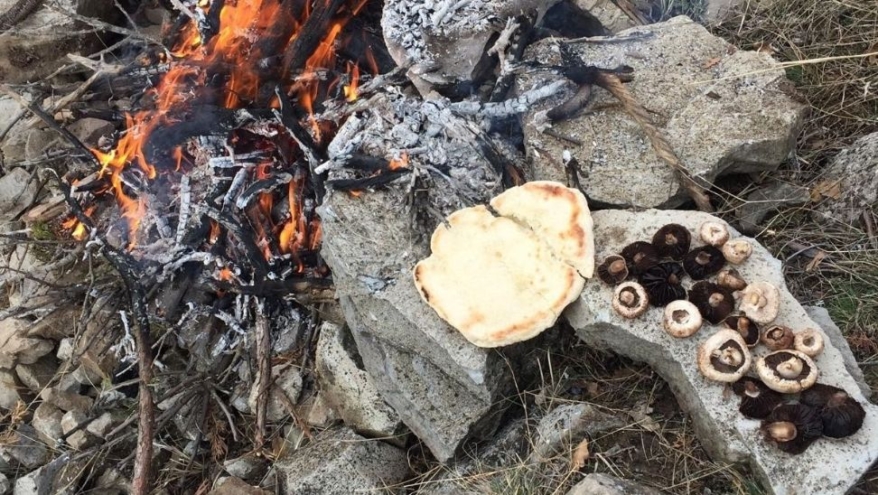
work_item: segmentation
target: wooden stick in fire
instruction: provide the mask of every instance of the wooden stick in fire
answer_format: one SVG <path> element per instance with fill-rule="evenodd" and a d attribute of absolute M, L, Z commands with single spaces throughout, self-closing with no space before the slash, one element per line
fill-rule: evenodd
<path fill-rule="evenodd" d="M 258 370 L 255 386 L 257 390 L 256 411 L 256 428 L 254 446 L 257 452 L 261 450 L 265 443 L 266 421 L 269 394 L 272 382 L 270 356 L 270 326 L 266 312 L 265 301 L 257 299 L 255 306 L 256 313 L 255 338 L 255 346 Z"/>

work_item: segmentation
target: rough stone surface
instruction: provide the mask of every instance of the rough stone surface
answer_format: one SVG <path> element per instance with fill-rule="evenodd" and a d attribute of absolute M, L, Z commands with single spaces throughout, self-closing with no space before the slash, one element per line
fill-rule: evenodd
<path fill-rule="evenodd" d="M 76 393 L 58 389 L 54 387 L 50 387 L 43 390 L 40 396 L 42 399 L 54 405 L 64 411 L 72 411 L 85 412 L 90 409 L 93 403 L 93 399 Z"/>
<path fill-rule="evenodd" d="M 438 220 L 427 211 L 410 211 L 406 206 L 410 196 L 403 185 L 394 184 L 388 188 L 365 192 L 359 198 L 343 192 L 329 192 L 319 210 L 324 230 L 322 254 L 332 270 L 338 296 L 364 366 L 382 397 L 440 461 L 448 460 L 467 438 L 486 438 L 496 429 L 504 403 L 500 399 L 513 388 L 511 377 L 526 363 L 516 358 L 536 343 L 532 342 L 493 351 L 475 347 L 445 322 L 419 297 L 411 272 L 416 262 L 429 254 L 428 238 Z M 484 159 L 469 129 L 473 123 L 438 109 L 436 105 L 405 98 L 389 98 L 377 102 L 356 119 L 348 119 L 330 146 L 330 159 L 354 151 L 389 159 L 403 149 L 423 150 L 408 157 L 412 168 L 445 170 L 446 178 L 425 174 L 419 179 L 426 182 L 430 194 L 420 202 L 428 204 L 433 214 L 445 215 L 476 202 L 485 202 L 500 190 L 500 180 L 490 163 Z M 332 170 L 329 178 L 345 178 L 345 170 Z M 411 217 L 420 217 L 419 227 L 412 227 Z"/>
<path fill-rule="evenodd" d="M 116 426 L 117 421 L 111 412 L 105 412 L 88 424 L 85 429 L 87 432 L 99 438 L 103 438 Z"/>
<path fill-rule="evenodd" d="M 54 376 L 57 370 L 57 364 L 53 356 L 49 354 L 30 364 L 19 363 L 14 369 L 20 381 L 32 391 L 38 393 L 44 389 Z"/>
<path fill-rule="evenodd" d="M 703 19 L 706 23 L 715 24 L 720 23 L 729 17 L 733 12 L 744 4 L 746 0 L 704 0 L 704 8 Z"/>
<path fill-rule="evenodd" d="M 236 477 L 223 477 L 218 480 L 211 491 L 210 490 L 209 495 L 269 495 L 271 493 L 258 487 L 252 486 L 241 479 Z"/>
<path fill-rule="evenodd" d="M 364 435 L 383 438 L 394 437 L 401 433 L 402 423 L 397 413 L 386 404 L 362 364 L 352 337 L 347 329 L 331 323 L 324 323 L 321 328 L 316 353 L 315 365 L 319 375 L 320 397 L 333 409 L 338 413 L 346 425 Z"/>
<path fill-rule="evenodd" d="M 8 318 L 0 322 L 0 368 L 11 369 L 18 363 L 33 364 L 40 358 L 51 352 L 54 346 L 50 341 L 37 338 L 28 337 L 29 323 L 22 319 Z"/>
<path fill-rule="evenodd" d="M 42 441 L 48 445 L 54 447 L 58 439 L 60 439 L 64 433 L 61 423 L 64 414 L 61 410 L 47 402 L 43 402 L 35 409 L 31 424 L 39 434 Z"/>
<path fill-rule="evenodd" d="M 835 157 L 823 175 L 822 180 L 838 188 L 837 194 L 827 198 L 816 208 L 826 218 L 845 223 L 859 225 L 860 219 L 864 210 L 878 208 L 878 132 L 862 137 Z"/>
<path fill-rule="evenodd" d="M 590 64 L 607 68 L 628 65 L 634 68 L 634 81 L 627 84 L 628 89 L 645 108 L 691 173 L 710 183 L 722 174 L 757 172 L 776 169 L 793 148 L 806 108 L 783 94 L 782 87 L 789 83 L 775 61 L 768 55 L 750 51 L 740 51 L 685 17 L 677 17 L 666 22 L 624 30 L 619 36 L 639 36 L 637 40 L 614 43 L 584 43 L 573 45 L 575 55 Z M 554 124 L 554 131 L 581 141 L 577 145 L 543 134 L 544 112 L 566 100 L 576 88 L 571 82 L 566 90 L 535 105 L 532 111 L 522 116 L 526 148 L 532 164 L 528 179 L 566 181 L 562 155 L 567 149 L 580 164 L 583 188 L 590 199 L 610 205 L 629 205 L 638 207 L 677 206 L 687 198 L 668 165 L 658 158 L 640 126 L 625 114 L 614 97 L 602 89 L 594 90 L 591 112 Z M 548 39 L 532 45 L 525 55 L 526 60 L 552 65 L 562 65 L 561 57 L 555 41 Z M 519 93 L 549 84 L 562 77 L 543 72 L 519 77 L 517 84 Z"/>
<path fill-rule="evenodd" d="M 369 440 L 345 428 L 324 431 L 319 435 L 306 447 L 293 453 L 290 457 L 277 461 L 274 466 L 280 479 L 282 494 L 287 495 L 307 493 L 320 493 L 328 495 L 345 495 L 376 490 L 403 481 L 409 475 L 406 455 L 402 450 L 377 440 Z"/>
<path fill-rule="evenodd" d="M 267 462 L 264 457 L 249 453 L 233 459 L 228 459 L 224 461 L 223 466 L 224 470 L 233 476 L 248 481 L 254 481 L 264 473 L 267 467 Z"/>
<path fill-rule="evenodd" d="M 15 407 L 17 402 L 21 400 L 18 388 L 14 374 L 8 371 L 0 369 L 0 409 L 9 410 Z"/>
<path fill-rule="evenodd" d="M 340 419 L 336 410 L 327 403 L 322 392 L 309 403 L 306 421 L 309 425 L 320 428 L 326 428 Z"/>
<path fill-rule="evenodd" d="M 12 489 L 12 485 L 8 478 L 2 473 L 0 473 L 0 495 L 5 495 Z"/>
<path fill-rule="evenodd" d="M 0 459 L 11 465 L 19 465 L 27 470 L 32 470 L 42 465 L 45 461 L 48 452 L 46 446 L 38 440 L 38 433 L 31 425 L 23 424 L 18 427 L 15 431 L 6 433 L 3 443 L 0 446 Z"/>
<path fill-rule="evenodd" d="M 575 0 L 575 4 L 595 17 L 608 30 L 614 33 L 637 25 L 611 0 Z"/>
<path fill-rule="evenodd" d="M 66 337 L 59 341 L 58 348 L 56 354 L 57 358 L 62 361 L 66 361 L 71 359 L 73 355 L 74 343 L 73 338 L 69 337 Z"/>
<path fill-rule="evenodd" d="M 772 182 L 761 187 L 748 195 L 744 204 L 736 210 L 736 215 L 741 231 L 749 235 L 754 235 L 759 232 L 762 221 L 770 214 L 782 207 L 805 205 L 810 199 L 810 194 L 807 188 L 793 184 L 780 182 Z"/>
<path fill-rule="evenodd" d="M 0 216 L 7 220 L 12 218 L 18 215 L 33 202 L 39 187 L 38 180 L 31 180 L 31 174 L 22 168 L 14 168 L 0 178 Z"/>
<path fill-rule="evenodd" d="M 565 447 L 574 446 L 586 437 L 610 430 L 623 427 L 626 423 L 617 416 L 611 415 L 600 411 L 592 405 L 584 403 L 571 403 L 558 406 L 541 419 L 537 426 L 532 455 L 537 459 L 544 459 L 557 453 Z"/>
<path fill-rule="evenodd" d="M 646 487 L 634 482 L 599 473 L 591 473 L 567 492 L 567 495 L 659 495 L 660 491 Z"/>
<path fill-rule="evenodd" d="M 13 495 L 41 495 L 45 494 L 60 495 L 74 495 L 78 493 L 77 481 L 85 471 L 83 462 L 70 462 L 69 456 L 65 454 L 56 458 L 46 465 L 29 473 L 25 476 L 19 477 L 16 481 Z"/>
<path fill-rule="evenodd" d="M 83 118 L 69 125 L 67 129 L 83 143 L 93 147 L 98 145 L 98 141 L 102 136 L 111 135 L 116 127 L 110 122 L 104 120 L 93 118 Z"/>
<path fill-rule="evenodd" d="M 843 388 L 868 410 L 862 430 L 843 440 L 819 439 L 802 454 L 792 457 L 763 441 L 758 430 L 759 421 L 744 418 L 737 410 L 737 396 L 725 394 L 723 385 L 705 380 L 696 368 L 695 358 L 698 345 L 717 329 L 708 324 L 690 339 L 675 339 L 662 331 L 661 308 L 651 308 L 637 320 L 625 321 L 611 309 L 612 288 L 594 278 L 586 286 L 580 299 L 567 308 L 567 317 L 579 336 L 588 344 L 608 348 L 631 358 L 649 363 L 669 384 L 681 405 L 691 415 L 696 432 L 705 448 L 716 460 L 730 462 L 749 462 L 755 474 L 763 478 L 767 488 L 774 494 L 813 493 L 841 495 L 851 487 L 878 457 L 878 444 L 874 440 L 878 434 L 878 407 L 868 403 L 855 379 L 847 369 L 843 353 L 838 349 L 846 344 L 826 338 L 825 350 L 814 360 L 820 372 L 819 382 Z M 670 223 L 682 224 L 694 233 L 705 220 L 718 221 L 715 217 L 697 212 L 650 210 L 638 213 L 611 210 L 594 213 L 595 235 L 598 260 L 617 252 L 630 242 L 650 238 L 660 226 Z M 794 329 L 821 328 L 787 290 L 780 261 L 773 258 L 765 248 L 754 241 L 753 255 L 744 263 L 736 267 L 747 282 L 766 281 L 778 287 L 781 295 L 780 313 L 774 323 L 786 325 Z M 764 354 L 766 350 L 761 345 L 754 350 L 756 355 Z M 693 235 L 693 247 L 700 244 Z M 739 234 L 730 228 L 733 238 Z M 691 283 L 687 276 L 684 283 Z"/>
<path fill-rule="evenodd" d="M 399 67 L 408 67 L 408 76 L 426 97 L 433 87 L 447 87 L 473 80 L 484 66 L 483 55 L 492 46 L 488 44 L 492 37 L 505 27 L 507 19 L 533 9 L 546 10 L 559 0 L 478 0 L 463 2 L 451 0 L 423 1 L 401 0 L 390 0 L 385 2 L 381 23 L 385 41 L 390 54 Z"/>
<path fill-rule="evenodd" d="M 268 405 L 266 413 L 266 420 L 274 422 L 281 420 L 288 414 L 287 407 L 288 402 L 294 404 L 296 403 L 301 392 L 303 383 L 301 373 L 298 368 L 288 365 L 277 365 L 272 368 L 272 375 L 273 385 L 269 394 Z M 256 402 L 259 391 L 255 384 L 248 399 L 248 405 L 251 410 L 256 410 Z M 280 394 L 285 394 L 288 400 L 284 400 Z"/>

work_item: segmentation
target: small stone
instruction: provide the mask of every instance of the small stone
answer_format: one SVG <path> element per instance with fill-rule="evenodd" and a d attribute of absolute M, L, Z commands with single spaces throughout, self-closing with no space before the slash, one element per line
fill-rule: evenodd
<path fill-rule="evenodd" d="M 99 138 L 103 136 L 109 135 L 114 132 L 115 126 L 110 122 L 94 118 L 83 118 L 69 125 L 67 129 L 82 142 L 87 145 L 93 147 L 97 147 Z"/>
<path fill-rule="evenodd" d="M 269 396 L 266 417 L 268 421 L 275 422 L 281 420 L 288 414 L 287 407 L 287 400 L 285 400 L 278 394 L 284 394 L 290 403 L 296 404 L 297 400 L 302 388 L 302 377 L 299 369 L 290 365 L 279 365 L 272 368 L 272 373 L 273 385 Z M 248 398 L 248 405 L 251 411 L 256 411 L 256 402 L 259 392 L 258 388 L 255 384 L 259 381 L 255 379 Z"/>
<path fill-rule="evenodd" d="M 73 355 L 74 345 L 73 338 L 69 337 L 65 337 L 59 342 L 57 351 L 56 356 L 59 360 L 63 361 L 67 361 L 71 359 Z"/>
<path fill-rule="evenodd" d="M 12 487 L 11 483 L 4 473 L 0 473 L 0 495 L 5 495 L 9 492 Z"/>
<path fill-rule="evenodd" d="M 35 409 L 31 423 L 40 436 L 42 441 L 52 448 L 56 443 L 64 434 L 61 424 L 64 414 L 61 410 L 47 402 L 43 402 Z"/>
<path fill-rule="evenodd" d="M 15 377 L 13 373 L 9 371 L 0 369 L 0 409 L 9 410 L 13 409 L 21 399 Z"/>
<path fill-rule="evenodd" d="M 772 182 L 761 187 L 747 196 L 745 204 L 738 208 L 736 215 L 743 233 L 753 235 L 759 232 L 762 221 L 770 214 L 783 207 L 806 205 L 810 199 L 810 194 L 807 188 L 792 184 L 780 182 Z"/>
<path fill-rule="evenodd" d="M 715 25 L 721 23 L 732 15 L 741 5 L 745 3 L 745 0 L 705 0 L 703 7 L 704 12 L 703 17 L 703 21 L 707 24 Z"/>
<path fill-rule="evenodd" d="M 240 478 L 234 477 L 223 477 L 218 480 L 208 495 L 271 495 L 271 492 L 248 484 Z"/>
<path fill-rule="evenodd" d="M 98 439 L 83 430 L 79 430 L 67 437 L 66 441 L 73 449 L 81 451 L 86 449 L 96 444 Z"/>
<path fill-rule="evenodd" d="M 84 461 L 75 461 L 71 462 L 68 454 L 63 454 L 47 464 L 17 479 L 14 490 L 14 495 L 41 495 L 45 494 L 58 495 L 75 495 L 80 492 L 77 483 L 86 471 Z"/>
<path fill-rule="evenodd" d="M 75 411 L 84 413 L 92 407 L 93 399 L 89 397 L 51 387 L 43 390 L 40 396 L 43 400 L 51 403 L 63 411 Z"/>
<path fill-rule="evenodd" d="M 264 457 L 249 453 L 233 459 L 228 459 L 224 461 L 223 466 L 224 470 L 233 476 L 246 481 L 252 481 L 262 476 L 267 466 L 267 461 Z"/>
<path fill-rule="evenodd" d="M 33 364 L 41 357 L 51 352 L 54 346 L 50 341 L 28 336 L 29 324 L 25 319 L 8 318 L 0 322 L 0 368 L 11 369 L 18 363 Z"/>
<path fill-rule="evenodd" d="M 323 397 L 322 391 L 313 401 L 309 410 L 306 421 L 309 425 L 320 428 L 325 428 L 338 419 L 338 416 L 333 408 L 327 404 Z"/>
<path fill-rule="evenodd" d="M 86 426 L 86 431 L 91 434 L 99 438 L 104 439 L 109 432 L 116 426 L 117 422 L 112 413 L 108 412 L 104 412 Z"/>
<path fill-rule="evenodd" d="M 47 355 L 32 364 L 27 364 L 21 363 L 16 366 L 15 371 L 20 381 L 35 393 L 40 393 L 49 383 L 55 375 L 57 368 L 57 364 L 51 355 Z"/>
<path fill-rule="evenodd" d="M 102 382 L 102 377 L 94 374 L 92 368 L 88 368 L 84 365 L 80 365 L 70 372 L 63 375 L 60 379 L 55 387 L 59 390 L 70 392 L 78 392 L 84 386 L 99 388 Z"/>
<path fill-rule="evenodd" d="M 31 425 L 23 424 L 18 427 L 14 432 L 6 434 L 8 435 L 0 446 L 0 458 L 10 464 L 16 464 L 20 465 L 27 470 L 32 470 L 42 465 L 45 461 L 48 451 L 46 447 L 42 442 L 38 441 L 38 433 Z"/>
<path fill-rule="evenodd" d="M 408 462 L 405 454 L 402 450 L 377 440 L 369 440 L 346 428 L 329 429 L 316 436 L 308 446 L 294 452 L 288 457 L 279 459 L 274 466 L 280 479 L 282 493 L 353 493 L 375 491 L 405 480 L 409 475 Z"/>
<path fill-rule="evenodd" d="M 61 423 L 61 427 L 64 434 L 67 434 L 82 425 L 88 420 L 88 416 L 83 412 L 70 410 L 62 416 Z"/>
<path fill-rule="evenodd" d="M 581 8 L 593 16 L 608 30 L 614 33 L 635 26 L 635 23 L 626 15 L 624 11 L 620 8 L 611 0 L 575 0 L 575 3 Z"/>
<path fill-rule="evenodd" d="M 541 419 L 537 427 L 532 454 L 537 460 L 543 460 L 554 455 L 566 447 L 574 446 L 584 438 L 593 436 L 602 432 L 623 427 L 625 423 L 617 416 L 606 414 L 587 403 L 572 403 L 558 406 Z"/>
<path fill-rule="evenodd" d="M 34 199 L 39 185 L 37 179 L 30 176 L 32 175 L 22 168 L 15 168 L 10 171 L 0 178 L 0 217 L 7 219 L 14 217 L 21 213 L 25 208 L 29 206 Z"/>
<path fill-rule="evenodd" d="M 45 157 L 46 152 L 63 142 L 60 134 L 53 130 L 33 130 L 28 136 L 25 146 L 25 160 L 35 161 Z"/>
<path fill-rule="evenodd" d="M 660 491 L 646 487 L 634 482 L 598 473 L 590 473 L 581 481 L 568 491 L 566 495 L 659 495 Z"/>

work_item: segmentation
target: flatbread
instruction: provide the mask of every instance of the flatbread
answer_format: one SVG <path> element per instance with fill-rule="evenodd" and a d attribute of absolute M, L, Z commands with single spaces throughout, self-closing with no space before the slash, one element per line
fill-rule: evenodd
<path fill-rule="evenodd" d="M 460 331 L 467 340 L 480 347 L 499 347 L 532 338 L 553 324 L 566 306 L 581 293 L 584 281 L 575 268 L 557 256 L 551 246 L 533 230 L 512 219 L 494 216 L 484 205 L 458 210 L 447 218 L 447 224 L 438 226 L 431 239 L 432 255 L 418 263 L 414 270 L 414 280 L 423 300 L 433 308 L 441 318 Z"/>
<path fill-rule="evenodd" d="M 593 277 L 595 251 L 593 229 L 593 223 L 585 196 L 578 190 L 566 187 L 559 183 L 547 181 L 534 181 L 508 190 L 494 198 L 490 203 L 491 207 L 502 216 L 509 217 L 532 229 L 539 237 L 549 244 L 558 256 L 575 267 L 584 278 Z"/>

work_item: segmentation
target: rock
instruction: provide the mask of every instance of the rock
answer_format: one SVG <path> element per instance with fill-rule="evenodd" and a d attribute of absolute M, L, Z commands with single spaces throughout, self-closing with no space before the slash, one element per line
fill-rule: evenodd
<path fill-rule="evenodd" d="M 262 476 L 266 469 L 268 464 L 264 456 L 258 456 L 252 453 L 249 453 L 233 459 L 228 459 L 223 462 L 223 467 L 226 472 L 233 476 L 246 481 L 253 481 Z"/>
<path fill-rule="evenodd" d="M 102 382 L 101 377 L 93 374 L 91 369 L 81 365 L 77 367 L 68 373 L 62 375 L 56 386 L 56 389 L 69 392 L 79 392 L 84 386 L 100 388 Z"/>
<path fill-rule="evenodd" d="M 276 461 L 274 467 L 280 480 L 281 493 L 287 495 L 303 493 L 316 493 L 345 495 L 353 493 L 375 490 L 404 481 L 409 475 L 407 458 L 403 451 L 380 441 L 367 439 L 346 428 L 325 431 L 314 438 L 311 444 L 287 457 Z"/>
<path fill-rule="evenodd" d="M 216 483 L 208 495 L 272 495 L 269 491 L 250 485 L 239 478 L 233 477 L 221 477 Z"/>
<path fill-rule="evenodd" d="M 828 311 L 824 307 L 810 306 L 805 306 L 804 309 L 810 318 L 817 323 L 831 343 L 837 348 L 842 357 L 846 369 L 857 383 L 863 395 L 868 398 L 873 394 L 871 388 L 866 381 L 863 372 L 858 363 L 847 341 L 839 328 L 831 318 Z"/>
<path fill-rule="evenodd" d="M 28 337 L 29 324 L 26 320 L 14 318 L 8 318 L 0 321 L 0 368 L 11 369 L 18 363 L 33 364 L 40 358 L 51 352 L 54 346 L 51 342 L 41 339 Z"/>
<path fill-rule="evenodd" d="M 651 488 L 645 487 L 634 482 L 599 473 L 591 473 L 567 492 L 567 495 L 659 495 L 659 491 Z"/>
<path fill-rule="evenodd" d="M 14 374 L 8 371 L 0 369 L 0 409 L 11 410 L 16 407 L 17 403 L 22 400 L 19 392 L 17 383 Z"/>
<path fill-rule="evenodd" d="M 344 192 L 330 191 L 319 210 L 324 231 L 322 254 L 332 270 L 338 296 L 362 361 L 380 395 L 441 462 L 448 460 L 467 438 L 484 439 L 494 433 L 507 402 L 500 400 L 513 390 L 512 373 L 520 373 L 527 362 L 516 358 L 539 342 L 506 347 L 501 352 L 474 347 L 421 300 L 411 274 L 415 263 L 429 254 L 428 238 L 438 220 L 426 211 L 408 211 L 406 187 L 394 185 L 354 197 Z M 427 177 L 429 193 L 423 200 L 431 212 L 445 215 L 476 202 L 485 202 L 499 192 L 501 179 L 473 142 L 471 126 L 475 124 L 431 104 L 404 97 L 387 97 L 374 101 L 369 110 L 354 119 L 348 119 L 329 148 L 332 160 L 352 151 L 388 158 L 400 147 L 422 149 L 426 152 L 408 157 L 412 166 L 447 169 L 448 180 Z M 346 178 L 344 170 L 331 170 L 329 178 Z M 412 216 L 429 219 L 412 226 Z"/>
<path fill-rule="evenodd" d="M 8 291 L 9 307 L 19 306 L 31 308 L 38 308 L 46 305 L 53 304 L 57 301 L 57 296 L 49 295 L 50 287 L 45 284 L 56 282 L 56 273 L 46 269 L 46 263 L 36 254 L 40 251 L 23 244 L 19 244 L 9 257 L 8 265 L 18 272 L 0 275 L 0 280 L 5 280 L 12 290 Z M 28 274 L 31 278 L 25 278 L 22 273 Z M 31 337 L 35 337 L 28 330 L 27 335 Z M 43 279 L 44 283 L 32 278 Z M 73 326 L 68 323 L 68 328 Z"/>
<path fill-rule="evenodd" d="M 115 427 L 118 422 L 111 412 L 105 412 L 88 424 L 85 429 L 88 433 L 102 439 L 104 439 L 109 432 Z"/>
<path fill-rule="evenodd" d="M 32 391 L 39 394 L 49 383 L 54 377 L 58 367 L 53 356 L 49 353 L 32 364 L 27 364 L 21 363 L 15 366 L 15 371 L 20 381 Z"/>
<path fill-rule="evenodd" d="M 301 371 L 296 367 L 289 365 L 277 365 L 272 368 L 272 380 L 273 384 L 269 396 L 266 414 L 266 420 L 274 422 L 281 420 L 288 414 L 287 407 L 287 403 L 296 404 L 303 385 Z M 259 392 L 258 387 L 254 384 L 252 388 L 248 400 L 249 410 L 256 411 L 256 402 Z M 284 394 L 288 400 L 284 400 L 280 394 Z M 254 380 L 255 384 L 259 380 Z"/>
<path fill-rule="evenodd" d="M 38 440 L 38 433 L 32 426 L 25 424 L 21 424 L 13 431 L 9 431 L 5 432 L 3 440 L 0 444 L 0 459 L 11 465 L 19 465 L 26 470 L 32 470 L 44 464 L 48 452 L 46 446 Z"/>
<path fill-rule="evenodd" d="M 744 0 L 705 0 L 703 7 L 704 11 L 703 16 L 703 21 L 708 24 L 718 24 L 729 18 L 733 12 L 744 4 Z"/>
<path fill-rule="evenodd" d="M 667 381 L 681 406 L 691 415 L 696 433 L 707 451 L 717 462 L 747 462 L 773 494 L 806 493 L 841 495 L 851 487 L 878 457 L 878 443 L 872 441 L 878 434 L 878 407 L 868 403 L 855 379 L 848 370 L 841 349 L 847 344 L 830 339 L 828 331 L 823 353 L 814 358 L 820 373 L 819 382 L 843 388 L 868 410 L 862 430 L 843 440 L 819 439 L 800 455 L 790 456 L 763 441 L 759 429 L 759 421 L 744 418 L 737 410 L 737 397 L 726 394 L 723 385 L 706 381 L 696 368 L 695 359 L 697 346 L 714 332 L 716 327 L 707 325 L 690 339 L 673 339 L 662 330 L 661 308 L 650 308 L 640 319 L 622 321 L 610 307 L 612 289 L 597 279 L 591 279 L 579 299 L 565 311 L 569 322 L 583 340 L 590 345 L 607 348 L 631 358 L 648 363 Z M 612 210 L 594 213 L 597 258 L 602 259 L 634 241 L 650 238 L 659 227 L 668 223 L 679 223 L 694 233 L 705 220 L 719 221 L 715 217 L 699 212 L 649 210 L 641 213 Z M 778 287 L 781 293 L 780 314 L 774 322 L 796 329 L 821 328 L 803 309 L 785 287 L 781 262 L 753 240 L 753 254 L 744 264 L 735 267 L 748 282 L 766 281 Z M 766 350 L 761 346 L 755 349 L 755 355 L 765 354 Z M 731 228 L 732 238 L 739 235 Z"/>
<path fill-rule="evenodd" d="M 46 130 L 36 129 L 29 133 L 25 145 L 25 159 L 29 161 L 35 161 L 39 160 L 45 156 L 46 152 L 61 145 L 68 145 L 63 139 L 60 134 L 53 130 Z"/>
<path fill-rule="evenodd" d="M 11 483 L 7 477 L 2 473 L 0 473 L 0 495 L 5 495 L 9 492 L 12 487 Z"/>
<path fill-rule="evenodd" d="M 73 338 L 69 337 L 65 337 L 59 342 L 57 351 L 56 356 L 59 360 L 63 361 L 67 361 L 71 359 L 73 355 L 74 343 Z"/>
<path fill-rule="evenodd" d="M 574 448 L 583 439 L 606 431 L 623 427 L 626 423 L 618 417 L 604 413 L 587 403 L 571 403 L 558 406 L 541 419 L 536 429 L 532 455 L 537 461 L 546 459 L 558 453 L 564 448 Z"/>
<path fill-rule="evenodd" d="M 322 392 L 311 401 L 306 420 L 309 425 L 320 428 L 326 428 L 339 419 L 337 412 L 324 400 Z"/>
<path fill-rule="evenodd" d="M 0 80 L 10 84 L 14 84 L 37 81 L 49 75 L 66 62 L 66 55 L 70 52 L 85 56 L 102 47 L 100 39 L 92 33 L 84 34 L 79 23 L 63 12 L 44 6 L 37 9 L 15 25 L 15 29 L 0 34 Z M 62 0 L 56 3 L 61 9 L 89 17 L 112 22 L 119 13 L 114 11 L 113 2 L 108 0 Z M 7 12 L 15 4 L 15 0 L 0 0 L 0 12 Z"/>
<path fill-rule="evenodd" d="M 810 194 L 807 188 L 793 184 L 778 182 L 772 182 L 761 187 L 748 195 L 744 204 L 737 209 L 736 216 L 742 232 L 753 236 L 759 232 L 762 221 L 770 214 L 783 207 L 798 206 L 806 204 L 810 201 Z"/>
<path fill-rule="evenodd" d="M 80 395 L 76 393 L 59 389 L 54 387 L 50 387 L 43 390 L 40 395 L 42 399 L 54 405 L 64 411 L 74 411 L 84 413 L 90 409 L 93 403 L 93 399 L 89 397 Z"/>
<path fill-rule="evenodd" d="M 356 345 L 349 330 L 331 323 L 324 323 L 321 327 L 316 353 L 315 364 L 319 376 L 320 398 L 338 413 L 347 426 L 364 435 L 384 438 L 395 437 L 401 433 L 402 423 L 395 411 L 386 404 L 363 366 L 362 361 L 357 353 Z M 403 444 L 406 436 L 400 435 L 399 439 Z"/>
<path fill-rule="evenodd" d="M 64 414 L 61 410 L 47 402 L 42 402 L 35 410 L 31 424 L 39 434 L 42 441 L 52 448 L 56 443 L 64 434 L 61 423 Z"/>
<path fill-rule="evenodd" d="M 80 425 L 84 425 L 88 420 L 88 416 L 83 412 L 72 410 L 65 413 L 62 418 L 61 423 L 62 430 L 64 434 L 68 434 L 72 431 L 79 428 Z"/>
<path fill-rule="evenodd" d="M 25 210 L 35 199 L 39 186 L 39 181 L 23 168 L 14 168 L 0 178 L 0 217 L 7 221 L 17 216 Z"/>
<path fill-rule="evenodd" d="M 409 67 L 407 74 L 424 96 L 431 95 L 433 87 L 453 87 L 457 85 L 468 85 L 472 80 L 481 78 L 480 72 L 486 69 L 484 60 L 486 51 L 492 46 L 487 43 L 504 28 L 508 19 L 532 9 L 544 12 L 559 0 L 480 0 L 472 2 L 456 2 L 452 0 L 425 1 L 409 0 L 389 0 L 384 3 L 381 25 L 389 53 L 399 67 Z"/>
<path fill-rule="evenodd" d="M 634 80 L 625 86 L 648 111 L 654 122 L 692 173 L 709 183 L 722 174 L 772 171 L 791 153 L 806 109 L 783 94 L 782 87 L 787 83 L 782 68 L 767 54 L 738 50 L 685 17 L 677 17 L 668 21 L 621 31 L 620 36 L 633 35 L 639 39 L 617 43 L 584 43 L 572 45 L 575 55 L 591 64 L 606 68 L 627 65 L 634 67 Z M 579 162 L 583 187 L 590 200 L 609 205 L 628 205 L 638 207 L 677 206 L 688 199 L 669 166 L 658 158 L 642 129 L 625 113 L 612 95 L 600 89 L 594 91 L 589 113 L 553 124 L 554 131 L 581 141 L 579 146 L 543 134 L 544 112 L 569 98 L 576 87 L 569 83 L 568 89 L 533 106 L 531 111 L 522 116 L 526 150 L 533 164 L 527 174 L 530 180 L 566 181 L 562 155 L 566 149 Z M 530 46 L 524 60 L 552 65 L 561 65 L 561 58 L 555 41 L 547 39 Z M 562 77 L 543 72 L 519 76 L 516 84 L 518 93 L 555 82 Z"/>
<path fill-rule="evenodd" d="M 64 454 L 52 460 L 49 464 L 39 468 L 16 480 L 13 495 L 41 495 L 45 494 L 60 495 L 74 495 L 80 492 L 77 485 L 78 480 L 85 472 L 85 461 L 70 462 L 69 454 Z"/>
<path fill-rule="evenodd" d="M 59 308 L 44 316 L 33 324 L 28 332 L 28 336 L 58 341 L 67 338 L 72 338 L 75 326 L 70 323 L 79 319 L 81 311 L 81 308 L 68 304 Z"/>
<path fill-rule="evenodd" d="M 820 182 L 816 186 L 825 198 L 816 208 L 819 214 L 825 218 L 849 224 L 859 225 L 863 211 L 878 206 L 878 131 L 860 138 L 849 147 L 836 155 L 825 171 Z"/>
<path fill-rule="evenodd" d="M 615 33 L 628 28 L 634 27 L 636 24 L 626 15 L 624 11 L 620 8 L 611 0 L 575 0 L 575 4 L 595 17 L 609 31 Z"/>
<path fill-rule="evenodd" d="M 99 139 L 103 136 L 112 134 L 116 127 L 110 122 L 94 118 L 83 118 L 69 125 L 67 129 L 82 142 L 88 146 L 97 147 Z"/>

